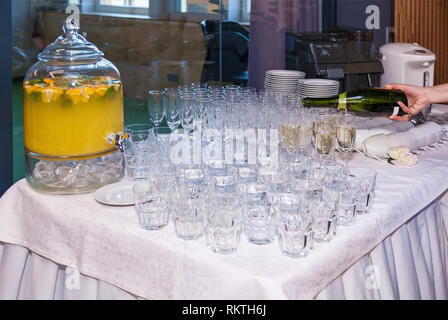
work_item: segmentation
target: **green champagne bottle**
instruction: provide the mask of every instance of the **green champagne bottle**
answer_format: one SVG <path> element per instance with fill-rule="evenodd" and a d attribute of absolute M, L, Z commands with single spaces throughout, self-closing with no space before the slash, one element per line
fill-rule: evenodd
<path fill-rule="evenodd" d="M 348 111 L 360 116 L 370 117 L 398 115 L 399 116 L 406 114 L 397 103 L 400 101 L 407 105 L 407 98 L 403 91 L 387 89 L 367 88 L 343 93 L 339 95 L 327 98 L 304 98 L 301 104 L 305 107 L 334 107 L 341 111 Z"/>

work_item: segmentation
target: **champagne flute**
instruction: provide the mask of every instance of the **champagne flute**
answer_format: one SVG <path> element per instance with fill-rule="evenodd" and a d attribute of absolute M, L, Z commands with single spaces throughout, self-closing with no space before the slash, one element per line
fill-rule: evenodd
<path fill-rule="evenodd" d="M 335 145 L 336 134 L 335 117 L 329 114 L 320 114 L 314 122 L 313 127 L 313 138 L 314 146 L 320 157 L 320 158 L 325 159 L 332 158 L 333 153 Z"/>
<path fill-rule="evenodd" d="M 322 159 L 328 158 L 332 155 L 334 148 L 335 138 L 335 134 L 333 131 L 320 128 L 314 133 L 314 145 L 316 150 Z"/>
<path fill-rule="evenodd" d="M 176 130 L 179 126 L 181 122 L 178 99 L 179 99 L 179 94 L 176 87 L 176 90 L 166 90 L 172 88 L 167 88 L 165 89 L 166 95 L 166 108 L 165 106 L 166 111 L 166 115 L 167 123 L 171 131 L 172 131 Z"/>
<path fill-rule="evenodd" d="M 292 153 L 297 149 L 299 141 L 300 128 L 300 124 L 287 124 L 283 123 L 285 124 L 281 124 L 281 140 L 283 147 L 286 151 L 289 159 L 290 158 L 291 158 Z"/>
<path fill-rule="evenodd" d="M 198 120 L 200 121 L 203 128 L 206 127 L 207 129 L 209 125 L 208 118 L 212 108 L 212 104 L 213 100 L 211 98 L 207 97 L 203 97 L 201 98 L 197 98 L 196 100 L 198 116 Z"/>
<path fill-rule="evenodd" d="M 300 123 L 299 133 L 298 146 L 298 150 L 300 155 L 303 155 L 305 151 L 311 143 L 312 139 L 314 122 L 308 117 L 308 118 L 303 114 L 301 114 Z"/>
<path fill-rule="evenodd" d="M 344 112 L 339 115 L 337 123 L 336 132 L 336 138 L 339 150 L 344 151 L 345 159 L 345 166 L 347 171 L 349 171 L 348 166 L 348 155 L 350 151 L 352 151 L 353 146 L 355 142 L 356 136 L 356 132 L 355 117 L 352 113 Z"/>
<path fill-rule="evenodd" d="M 285 107 L 280 109 L 280 113 L 281 123 L 280 128 L 281 142 L 283 147 L 286 151 L 288 160 L 291 160 L 293 153 L 298 149 L 300 134 L 300 120 L 297 116 L 294 109 L 289 107 Z"/>
<path fill-rule="evenodd" d="M 148 93 L 148 111 L 150 119 L 154 125 L 156 127 L 160 126 L 161 123 L 165 115 L 165 91 L 159 90 L 150 90 Z"/>
<path fill-rule="evenodd" d="M 181 114 L 181 122 L 183 129 L 191 135 L 194 128 L 195 121 L 197 120 L 197 110 L 196 99 L 194 95 L 181 95 L 179 99 L 179 107 Z"/>

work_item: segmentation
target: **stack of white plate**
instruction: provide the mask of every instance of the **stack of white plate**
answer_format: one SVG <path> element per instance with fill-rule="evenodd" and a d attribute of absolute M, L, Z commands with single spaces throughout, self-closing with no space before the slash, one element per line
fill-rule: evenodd
<path fill-rule="evenodd" d="M 337 95 L 339 92 L 339 82 L 334 80 L 322 79 L 303 79 L 298 81 L 298 88 L 297 92 L 301 97 L 320 98 L 325 98 Z"/>
<path fill-rule="evenodd" d="M 265 75 L 265 89 L 268 90 L 284 93 L 288 93 L 293 94 L 297 93 L 298 87 L 298 79 L 305 79 L 305 73 L 300 71 L 286 70 L 268 70 Z"/>

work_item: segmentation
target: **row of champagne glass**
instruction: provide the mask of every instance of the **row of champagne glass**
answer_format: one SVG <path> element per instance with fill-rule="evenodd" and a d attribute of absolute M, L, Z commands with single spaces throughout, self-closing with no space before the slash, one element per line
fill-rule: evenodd
<path fill-rule="evenodd" d="M 172 131 L 182 126 L 186 131 L 192 131 L 198 123 L 205 128 L 215 128 L 221 130 L 225 128 L 271 128 L 279 124 L 279 109 L 284 105 L 288 105 L 294 108 L 300 107 L 300 98 L 297 94 L 290 95 L 280 94 L 276 92 L 262 90 L 257 92 L 255 88 L 241 87 L 233 85 L 206 87 L 200 84 L 194 84 L 190 86 L 183 86 L 167 88 L 163 90 L 152 90 L 148 92 L 148 108 L 149 118 L 156 127 L 161 125 L 164 119 Z"/>

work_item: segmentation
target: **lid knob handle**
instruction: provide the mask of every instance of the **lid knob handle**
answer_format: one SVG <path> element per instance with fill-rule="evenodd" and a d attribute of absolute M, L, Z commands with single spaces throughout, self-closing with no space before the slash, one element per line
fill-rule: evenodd
<path fill-rule="evenodd" d="M 71 35 L 77 33 L 80 28 L 80 25 L 78 20 L 74 18 L 70 18 L 72 19 L 67 19 L 63 25 L 62 28 L 65 35 Z"/>

